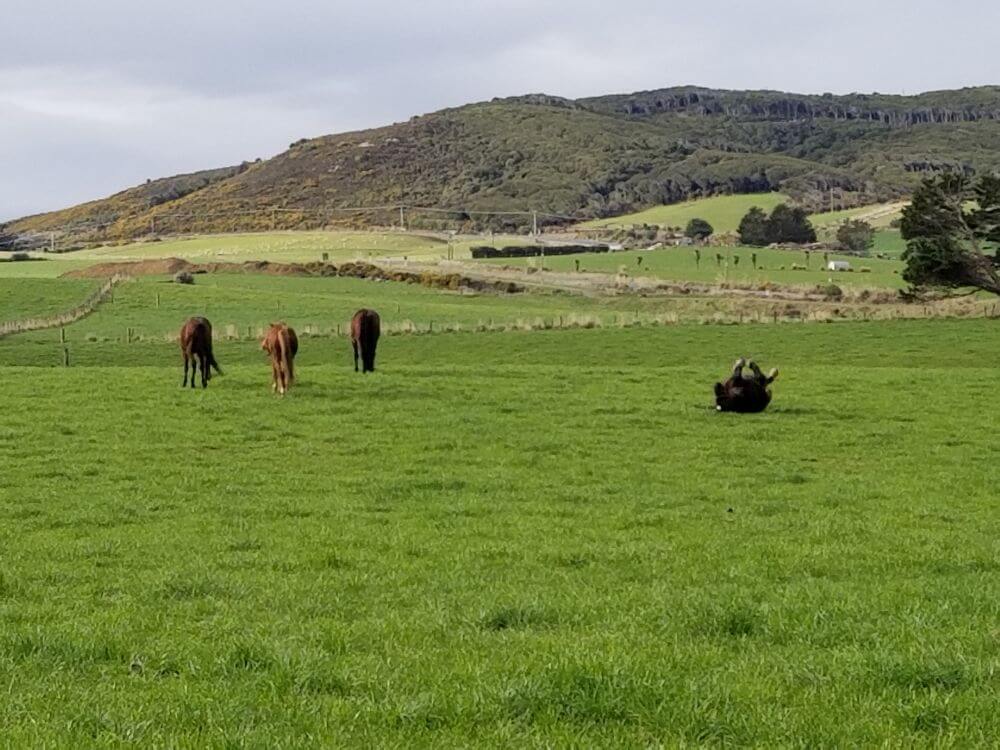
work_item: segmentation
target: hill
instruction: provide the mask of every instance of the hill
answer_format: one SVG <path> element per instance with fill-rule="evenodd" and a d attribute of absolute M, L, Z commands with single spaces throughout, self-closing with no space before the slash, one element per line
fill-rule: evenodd
<path fill-rule="evenodd" d="M 812 96 L 763 91 L 745 92 L 685 87 L 577 100 L 538 95 L 495 100 L 437 112 L 381 128 L 298 141 L 272 160 L 162 180 L 78 207 L 10 222 L 3 232 L 10 234 L 58 230 L 70 241 L 122 239 L 155 232 L 207 232 L 319 227 L 334 224 L 388 224 L 399 220 L 398 204 L 408 205 L 404 221 L 410 226 L 477 225 L 511 230 L 530 224 L 531 215 L 499 216 L 494 212 L 542 212 L 541 222 L 608 217 L 703 196 L 780 191 L 810 209 L 844 208 L 896 199 L 906 194 L 924 175 L 945 170 L 982 171 L 1000 168 L 1000 87 L 987 87 L 904 96 L 868 95 Z M 422 210 L 414 207 L 455 208 L 456 213 Z M 383 210 L 354 211 L 356 206 L 386 206 Z"/>

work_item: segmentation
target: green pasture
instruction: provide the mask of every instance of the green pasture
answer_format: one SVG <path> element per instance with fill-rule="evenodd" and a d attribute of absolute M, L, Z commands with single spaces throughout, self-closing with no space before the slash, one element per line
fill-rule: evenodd
<path fill-rule="evenodd" d="M 717 233 L 736 231 L 740 221 L 750 208 L 757 206 L 769 213 L 776 206 L 790 200 L 786 194 L 770 193 L 724 195 L 653 207 L 636 213 L 588 222 L 581 226 L 588 228 L 614 227 L 650 224 L 665 227 L 685 227 L 692 218 L 700 218 L 709 222 Z"/>
<path fill-rule="evenodd" d="M 749 284 L 769 282 L 784 285 L 811 285 L 824 284 L 832 280 L 836 285 L 884 288 L 901 288 L 905 286 L 901 276 L 903 264 L 897 261 L 872 258 L 859 258 L 829 253 L 829 260 L 848 260 L 855 270 L 851 272 L 832 272 L 825 270 L 824 252 L 811 251 L 807 259 L 805 251 L 741 247 L 706 247 L 671 247 L 659 249 L 530 258 L 489 259 L 480 262 L 514 266 L 535 266 L 560 271 L 575 271 L 579 262 L 579 271 L 609 273 L 616 273 L 622 270 L 631 275 L 659 277 L 671 281 L 694 281 L 706 283 L 736 282 Z M 792 265 L 806 266 L 806 270 L 793 270 Z M 757 269 L 751 264 L 754 253 L 757 257 Z M 862 266 L 869 268 L 871 272 L 861 273 Z"/>
<path fill-rule="evenodd" d="M 26 277 L 22 278 L 6 277 L 0 276 L 0 322 L 25 318 L 50 316 L 70 310 L 80 304 L 91 293 L 99 287 L 100 282 L 96 280 L 57 280 Z"/>
<path fill-rule="evenodd" d="M 876 204 L 848 209 L 818 213 L 810 215 L 810 221 L 818 228 L 833 227 L 847 220 L 863 220 L 870 224 L 877 229 L 887 229 L 894 220 L 901 218 L 902 209 L 906 202 L 893 202 L 895 203 Z"/>
<path fill-rule="evenodd" d="M 40 260 L 0 263 L 0 278 L 55 277 L 67 272 L 99 263 L 181 258 L 195 263 L 218 262 L 240 263 L 253 260 L 265 260 L 282 263 L 320 261 L 325 253 L 332 262 L 406 257 L 415 260 L 443 259 L 448 257 L 449 241 L 440 237 L 413 233 L 371 232 L 288 232 L 218 234 L 111 245 L 54 255 L 42 255 Z M 469 248 L 474 245 L 495 244 L 499 246 L 522 244 L 531 240 L 524 236 L 492 235 L 473 236 L 461 234 L 451 242 L 451 255 L 457 259 L 469 257 Z"/>
<path fill-rule="evenodd" d="M 644 315 L 709 315 L 726 307 L 723 300 L 624 296 L 601 297 L 551 293 L 495 294 L 442 291 L 421 286 L 335 277 L 294 277 L 247 274 L 199 274 L 194 285 L 178 285 L 166 277 L 143 277 L 118 286 L 109 300 L 88 317 L 65 329 L 73 358 L 88 357 L 94 342 L 111 339 L 161 339 L 175 336 L 184 320 L 195 314 L 210 318 L 218 336 L 251 338 L 273 321 L 284 320 L 302 333 L 346 333 L 351 316 L 362 307 L 374 308 L 382 315 L 387 332 L 411 327 L 419 332 L 450 327 L 550 326 L 573 321 L 611 324 Z M 53 361 L 62 359 L 61 335 L 57 328 L 27 334 Z M 67 280 L 31 280 L 39 295 L 60 291 Z M 89 288 L 97 283 L 73 282 L 67 286 Z M 75 298 L 53 313 L 73 307 L 79 301 Z M 0 339 L 0 349 L 11 346 L 14 339 Z M 25 282 L 0 280 L 0 288 Z"/>
<path fill-rule="evenodd" d="M 611 747 L 702 746 L 817 747 L 992 747 L 999 733 L 1000 514 L 996 512 L 998 420 L 990 407 L 1000 330 L 992 320 L 820 325 L 708 326 L 385 337 L 374 376 L 354 375 L 343 338 L 303 338 L 297 384 L 285 399 L 270 394 L 269 369 L 255 342 L 217 341 L 216 354 L 225 372 L 205 390 L 182 390 L 176 346 L 163 340 L 93 341 L 71 368 L 22 366 L 50 361 L 38 334 L 0 339 L 3 408 L 0 412 L 0 667 L 8 687 L 0 711 L 5 743 L 13 747 Z M 711 386 L 741 353 L 782 369 L 771 410 L 758 416 L 719 415 L 712 409 Z M 157 316 L 139 304 L 156 285 L 120 286 L 113 306 L 67 329 L 71 343 L 101 325 L 112 331 Z M 219 305 L 258 304 L 256 284 L 236 277 L 176 292 L 218 297 Z M 156 327 L 168 328 L 189 299 L 164 295 Z"/>

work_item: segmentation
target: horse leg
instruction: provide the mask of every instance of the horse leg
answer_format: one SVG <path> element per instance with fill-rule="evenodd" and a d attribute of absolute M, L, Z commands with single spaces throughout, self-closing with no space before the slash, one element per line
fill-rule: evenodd
<path fill-rule="evenodd" d="M 736 379 L 742 378 L 742 370 L 746 365 L 746 360 L 741 356 L 734 364 L 732 373 L 732 377 Z"/>
<path fill-rule="evenodd" d="M 191 368 L 190 387 L 195 389 L 198 366 L 198 360 L 196 356 L 192 354 L 191 357 Z"/>
<path fill-rule="evenodd" d="M 358 372 L 359 349 L 359 345 L 357 340 L 352 339 L 352 344 L 354 356 L 354 366 L 355 372 Z"/>
<path fill-rule="evenodd" d="M 755 361 L 751 360 L 748 364 L 749 369 L 753 372 L 753 379 L 757 382 L 761 384 L 766 384 L 766 379 L 759 367 Z"/>
<path fill-rule="evenodd" d="M 768 373 L 765 379 L 765 383 L 769 385 L 776 379 L 779 373 L 778 368 L 772 368 Z"/>
<path fill-rule="evenodd" d="M 200 358 L 200 364 L 202 371 L 202 389 L 207 388 L 209 378 L 208 373 L 208 357 L 203 354 Z"/>
<path fill-rule="evenodd" d="M 186 354 L 184 354 L 183 357 L 184 371 L 184 375 L 182 384 L 182 388 L 187 386 L 188 375 L 189 363 L 188 358 Z"/>
<path fill-rule="evenodd" d="M 279 377 L 278 366 L 275 358 L 272 354 L 271 360 L 272 372 L 272 392 L 277 392 L 278 388 L 278 383 Z"/>

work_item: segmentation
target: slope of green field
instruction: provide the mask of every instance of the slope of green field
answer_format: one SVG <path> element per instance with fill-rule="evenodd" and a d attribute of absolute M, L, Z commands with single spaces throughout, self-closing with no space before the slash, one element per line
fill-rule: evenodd
<path fill-rule="evenodd" d="M 252 260 L 265 260 L 282 263 L 321 261 L 325 253 L 331 262 L 387 258 L 423 260 L 447 258 L 450 250 L 453 258 L 470 258 L 469 248 L 474 245 L 493 244 L 499 246 L 518 245 L 530 242 L 532 238 L 521 235 L 457 235 L 451 242 L 438 236 L 413 233 L 324 231 L 320 232 L 276 232 L 209 235 L 184 238 L 169 238 L 161 241 L 102 246 L 69 253 L 39 256 L 44 259 L 25 262 L 0 263 L 0 277 L 29 277 L 48 278 L 97 263 L 138 261 L 171 258 L 180 258 L 195 262 L 224 262 L 239 263 Z"/>
<path fill-rule="evenodd" d="M 1000 733 L 996 696 L 1000 516 L 995 512 L 996 420 L 988 408 L 1000 333 L 992 321 L 742 327 L 738 326 L 385 338 L 375 376 L 354 375 L 341 340 L 304 340 L 298 384 L 284 400 L 269 393 L 269 370 L 255 344 L 224 342 L 219 349 L 225 372 L 204 391 L 182 390 L 174 345 L 101 343 L 100 367 L 9 368 L 34 356 L 32 337 L 6 339 L 0 353 L 5 408 L 0 409 L 0 611 L 0 664 L 11 688 L 0 706 L 5 741 L 12 746 L 494 747 L 776 746 L 990 746 Z M 771 411 L 751 418 L 716 414 L 710 388 L 739 353 L 782 368 Z"/>
<path fill-rule="evenodd" d="M 481 295 L 439 291 L 416 285 L 374 282 L 349 278 L 311 278 L 232 274 L 198 275 L 195 285 L 177 285 L 165 278 L 145 277 L 116 288 L 113 301 L 103 305 L 93 314 L 67 329 L 70 342 L 76 345 L 86 345 L 88 339 L 121 338 L 128 327 L 135 338 L 161 338 L 174 335 L 186 318 L 197 313 L 211 319 L 219 335 L 246 336 L 247 327 L 255 330 L 280 318 L 304 333 L 307 329 L 327 335 L 339 325 L 345 333 L 353 312 L 365 306 L 381 311 L 387 326 L 398 326 L 409 321 L 422 331 L 431 326 L 509 324 L 541 318 L 551 321 L 559 316 L 633 314 L 638 311 L 652 314 L 675 308 L 676 302 L 668 298 L 591 297 L 582 295 L 548 294 Z M 55 344 L 60 331 L 49 330 L 31 334 L 39 342 Z M 64 280 L 47 282 L 52 285 L 62 284 Z"/>
<path fill-rule="evenodd" d="M 810 215 L 810 221 L 819 229 L 837 225 L 846 220 L 861 220 L 867 222 L 877 229 L 887 229 L 894 220 L 901 218 L 902 208 L 906 205 L 905 201 L 892 203 L 878 204 L 828 212 L 818 213 Z"/>
<path fill-rule="evenodd" d="M 70 257 L 76 260 L 98 260 L 102 261 L 137 260 L 176 257 L 198 262 L 236 262 L 264 259 L 280 262 L 296 262 L 319 261 L 326 252 L 332 260 L 346 260 L 358 258 L 414 256 L 412 257 L 441 257 L 447 252 L 447 243 L 419 235 L 403 233 L 349 232 L 274 232 L 270 233 L 225 234 L 96 248 L 73 253 Z"/>
<path fill-rule="evenodd" d="M 654 207 L 640 212 L 584 223 L 583 228 L 615 227 L 650 224 L 665 227 L 677 227 L 684 228 L 691 219 L 700 218 L 709 222 L 717 233 L 736 231 L 740 221 L 750 208 L 756 206 L 770 212 L 777 205 L 788 201 L 789 197 L 780 193 L 760 193 L 756 194 L 724 195 L 693 200 L 675 204 Z"/>
<path fill-rule="evenodd" d="M 903 267 L 898 261 L 844 256 L 836 253 L 825 254 L 831 260 L 848 260 L 856 272 L 836 273 L 825 270 L 824 253 L 797 251 L 742 247 L 674 247 L 655 250 L 606 253 L 592 253 L 570 256 L 551 256 L 544 258 L 516 258 L 483 260 L 479 262 L 516 266 L 534 266 L 563 271 L 574 271 L 578 264 L 581 271 L 613 273 L 623 270 L 630 275 L 658 277 L 674 281 L 764 283 L 768 282 L 785 285 L 816 285 L 832 280 L 839 285 L 896 288 L 905 286 L 900 275 Z M 793 265 L 804 266 L 807 270 L 792 270 Z M 753 265 L 753 255 L 757 255 L 757 269 Z M 861 273 L 860 268 L 869 268 L 870 272 Z"/>
<path fill-rule="evenodd" d="M 93 291 L 99 286 L 99 282 L 92 280 L 25 278 L 4 277 L 0 274 L 0 322 L 17 319 L 49 316 L 67 311 L 77 306 Z"/>

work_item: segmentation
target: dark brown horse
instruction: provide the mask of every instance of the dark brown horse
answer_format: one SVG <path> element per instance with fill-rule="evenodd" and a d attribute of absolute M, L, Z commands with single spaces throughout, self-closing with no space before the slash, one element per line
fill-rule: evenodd
<path fill-rule="evenodd" d="M 184 362 L 184 379 L 181 387 L 187 386 L 189 363 L 191 368 L 191 376 L 190 385 L 194 389 L 197 370 L 200 363 L 202 375 L 202 387 L 206 388 L 211 376 L 211 368 L 214 368 L 221 376 L 222 372 L 214 357 L 212 346 L 212 327 L 209 321 L 203 317 L 192 317 L 181 328 L 179 340 Z"/>
<path fill-rule="evenodd" d="M 362 372 L 375 372 L 375 357 L 377 344 L 380 334 L 380 317 L 374 310 L 362 309 L 355 313 L 351 321 L 351 339 L 354 355 L 355 372 L 358 372 L 358 361 L 360 356 L 362 363 Z"/>
<path fill-rule="evenodd" d="M 763 374 L 755 362 L 740 358 L 735 363 L 731 377 L 724 383 L 716 383 L 714 387 L 716 400 L 716 410 L 721 411 L 744 413 L 755 413 L 764 411 L 773 397 L 767 387 L 776 379 L 778 372 L 777 368 L 771 370 L 767 375 Z M 750 377 L 743 376 L 743 367 L 749 367 L 752 373 Z"/>
<path fill-rule="evenodd" d="M 295 331 L 284 323 L 273 323 L 261 343 L 261 348 L 270 355 L 272 370 L 272 389 L 283 395 L 287 392 L 294 380 L 294 361 L 298 348 L 298 341 Z"/>

